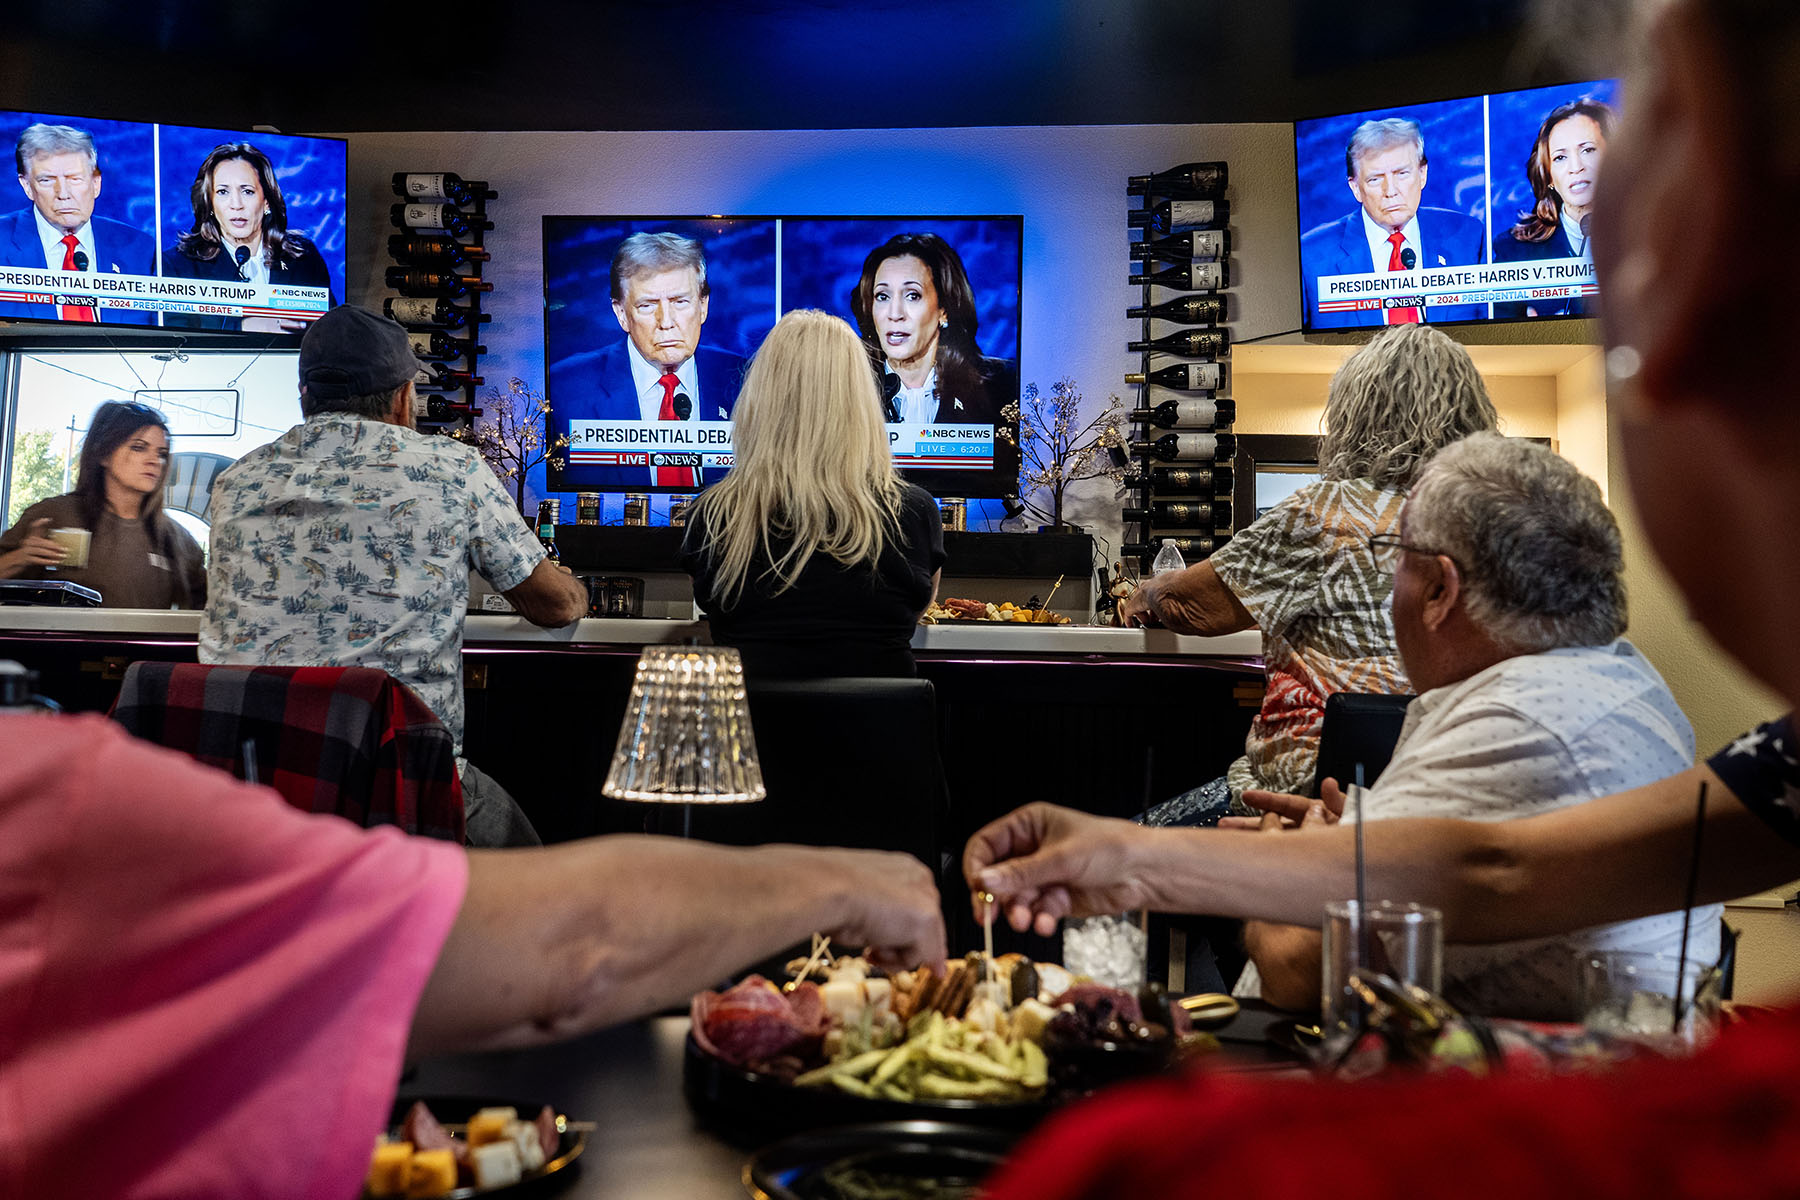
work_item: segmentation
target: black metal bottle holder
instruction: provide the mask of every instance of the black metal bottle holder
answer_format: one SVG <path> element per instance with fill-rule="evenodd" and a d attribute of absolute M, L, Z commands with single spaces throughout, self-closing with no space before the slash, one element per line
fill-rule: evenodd
<path fill-rule="evenodd" d="M 402 229 L 398 231 L 408 237 L 431 238 L 460 242 L 466 249 L 485 250 L 484 242 L 487 220 L 487 201 L 498 198 L 498 193 L 479 181 L 469 181 L 475 195 L 470 205 L 454 204 L 447 198 L 441 202 L 457 209 L 472 219 L 470 232 L 466 239 L 454 237 L 448 230 L 436 233 L 415 229 Z M 471 379 L 482 376 L 478 365 L 483 323 L 481 319 L 483 291 L 476 289 L 468 293 L 466 333 L 467 350 L 461 358 L 462 368 Z M 477 384 L 471 381 L 453 389 L 429 388 L 432 392 L 448 396 L 460 391 L 466 411 L 473 413 L 476 408 Z M 447 419 L 435 419 L 420 415 L 416 422 L 420 428 L 444 432 L 464 421 L 463 415 L 459 414 Z M 457 266 L 446 265 L 441 269 L 479 280 L 484 262 L 477 258 Z M 428 264 L 406 260 L 390 255 L 396 266 L 419 269 Z M 408 325 L 409 331 L 435 330 L 439 327 Z M 443 329 L 446 336 L 456 336 L 458 331 Z M 457 303 L 447 297 L 442 297 L 446 302 Z M 433 361 L 457 362 L 453 359 Z"/>
<path fill-rule="evenodd" d="M 1157 499 L 1198 499 L 1214 505 L 1231 498 L 1231 488 L 1208 487 L 1197 494 L 1192 488 L 1157 494 L 1152 473 L 1156 462 L 1148 452 L 1142 449 L 1133 455 L 1140 479 L 1131 485 L 1140 498 L 1129 506 L 1144 509 L 1145 517 L 1123 522 L 1127 541 L 1146 548 L 1140 556 L 1140 569 L 1147 573 L 1163 538 L 1172 534 L 1154 531 L 1153 505 Z M 1168 356 L 1169 352 L 1145 350 L 1139 354 L 1139 372 L 1145 377 L 1139 395 L 1138 412 L 1150 410 L 1152 356 Z M 1147 421 L 1135 422 L 1127 418 L 1127 429 L 1136 435 L 1130 439 L 1148 445 L 1157 439 L 1156 427 Z M 1230 539 L 1229 524 L 1215 516 L 1211 522 L 1213 528 L 1202 531 L 1202 536 L 1211 536 L 1214 550 Z M 1163 283 L 1141 283 L 1141 307 L 1150 308 L 1154 289 L 1169 290 Z M 1149 343 L 1155 318 L 1139 318 L 1137 341 Z M 1128 185 L 1127 196 L 1141 201 L 1143 212 L 1153 207 L 1156 197 L 1148 186 L 1141 195 L 1135 195 Z M 1210 461 L 1197 461 L 1191 464 L 1198 471 L 1231 462 L 1231 455 L 1221 455 Z M 1148 257 L 1139 260 L 1138 274 L 1150 274 L 1159 264 Z M 1229 247 L 1217 258 L 1223 270 L 1229 272 Z M 1231 388 L 1224 386 L 1211 391 L 1214 399 L 1225 399 Z M 1229 432 L 1229 422 L 1215 422 L 1212 433 Z M 1223 295 L 1232 282 L 1228 273 L 1220 288 L 1211 294 Z M 1146 224 L 1141 231 L 1145 241 L 1153 240 L 1155 231 Z M 1190 564 L 1206 554 L 1183 554 Z M 1222 320 L 1215 328 L 1229 329 L 1228 321 Z M 1220 361 L 1229 356 L 1229 346 L 1219 357 Z M 1128 224 L 1128 237 L 1137 228 Z"/>

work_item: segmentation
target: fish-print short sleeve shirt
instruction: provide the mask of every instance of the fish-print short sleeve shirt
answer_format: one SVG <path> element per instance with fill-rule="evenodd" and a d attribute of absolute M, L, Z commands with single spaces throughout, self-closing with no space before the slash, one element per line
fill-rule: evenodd
<path fill-rule="evenodd" d="M 1245 757 L 1234 763 L 1226 776 L 1235 795 L 1250 787 L 1310 796 L 1326 698 L 1338 691 L 1403 694 L 1410 689 L 1395 646 L 1390 605 L 1393 575 L 1377 563 L 1366 541 L 1371 534 L 1397 531 L 1404 492 L 1365 480 L 1325 481 L 1296 491 L 1253 522 L 1209 558 L 1217 574 L 1255 619 L 1263 634 L 1266 686 L 1264 701 L 1247 737 Z"/>
<path fill-rule="evenodd" d="M 342 413 L 316 415 L 226 469 L 215 484 L 207 604 L 198 646 L 201 662 L 226 664 L 364 666 L 385 670 L 420 696 L 450 730 L 460 755 L 463 733 L 461 649 L 471 567 L 502 592 L 524 583 L 545 552 L 490 468 L 473 449 L 451 439 Z"/>

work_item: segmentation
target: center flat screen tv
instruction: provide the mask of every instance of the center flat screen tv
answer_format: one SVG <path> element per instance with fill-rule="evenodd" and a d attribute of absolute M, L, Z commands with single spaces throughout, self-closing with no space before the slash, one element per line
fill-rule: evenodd
<path fill-rule="evenodd" d="M 1590 315 L 1597 292 L 1588 238 L 1592 205 L 1616 111 L 1617 81 L 1600 80 L 1373 110 L 1295 122 L 1297 201 L 1304 330 L 1369 327 L 1414 320 L 1436 323 L 1543 320 Z"/>
<path fill-rule="evenodd" d="M 1016 216 L 548 216 L 544 218 L 547 436 L 570 440 L 548 472 L 549 491 L 693 492 L 723 476 L 733 462 L 731 414 L 748 361 L 781 314 L 803 307 L 839 315 L 864 334 L 896 465 L 908 479 L 937 496 L 995 498 L 1017 491 L 1017 421 L 1001 411 L 1018 399 L 1022 217 Z M 882 263 L 910 257 L 914 266 L 934 256 L 953 297 L 910 295 L 914 318 L 880 310 L 881 301 L 909 299 L 904 281 L 880 279 Z M 946 322 L 936 350 L 923 355 L 939 372 L 903 388 L 888 358 L 910 359 L 921 304 Z M 613 298 L 614 259 L 619 263 L 620 297 Z M 679 380 L 672 390 L 658 384 L 671 371 Z M 964 381 L 955 389 L 940 382 L 949 375 Z M 862 288 L 866 265 L 878 277 Z"/>
<path fill-rule="evenodd" d="M 347 153 L 343 140 L 28 112 L 0 112 L 0 136 L 12 151 L 22 193 L 11 211 L 0 213 L 0 318 L 101 325 L 156 326 L 296 335 L 344 295 Z"/>

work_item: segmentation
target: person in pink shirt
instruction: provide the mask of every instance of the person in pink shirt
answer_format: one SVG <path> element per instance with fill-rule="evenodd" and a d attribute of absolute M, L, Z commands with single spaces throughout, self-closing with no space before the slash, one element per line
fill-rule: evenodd
<path fill-rule="evenodd" d="M 130 737 L 104 718 L 0 712 L 0 1030 L 0 1197 L 354 1197 L 407 1057 L 455 1050 L 532 1045 L 571 1036 L 672 1004 L 735 969 L 820 929 L 893 962 L 943 961 L 944 935 L 932 874 L 909 855 L 785 846 L 734 849 L 662 838 L 608 837 L 532 850 L 480 851 L 296 811 L 275 795 Z"/>

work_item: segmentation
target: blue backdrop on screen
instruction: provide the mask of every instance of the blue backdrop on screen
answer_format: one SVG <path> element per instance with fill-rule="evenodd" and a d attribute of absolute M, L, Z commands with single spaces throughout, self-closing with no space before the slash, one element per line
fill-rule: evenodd
<path fill-rule="evenodd" d="M 1 131 L 10 160 L 16 157 L 17 140 L 26 127 L 38 123 L 72 126 L 87 133 L 94 139 L 103 184 L 94 206 L 94 215 L 126 223 L 152 235 L 155 228 L 155 192 L 153 127 L 142 123 L 103 120 L 44 113 L 13 113 Z M 29 202 L 21 192 L 9 191 L 7 202 L 0 206 L 0 213 L 11 213 L 29 207 Z"/>
<path fill-rule="evenodd" d="M 195 226 L 190 190 L 205 157 L 220 144 L 249 142 L 270 159 L 286 206 L 288 230 L 307 236 L 319 250 L 329 270 L 333 295 L 340 303 L 345 299 L 347 150 L 345 142 L 271 134 L 165 125 L 159 127 L 163 208 L 157 243 L 164 256 L 175 252 L 176 240 Z"/>
<path fill-rule="evenodd" d="M 816 308 L 838 315 L 855 327 L 852 297 L 868 253 L 897 233 L 935 232 L 961 256 L 975 299 L 978 320 L 977 343 L 984 355 L 1016 360 L 1019 354 L 1020 252 L 1021 222 L 1016 218 L 786 218 L 782 227 L 782 309 Z"/>
<path fill-rule="evenodd" d="M 625 339 L 610 303 L 610 271 L 612 256 L 623 239 L 638 232 L 674 232 L 701 241 L 706 257 L 709 302 L 702 343 L 748 357 L 759 345 L 776 320 L 776 221 L 764 218 L 546 217 L 544 239 L 546 270 L 546 358 L 553 404 L 557 368 L 566 359 Z"/>
<path fill-rule="evenodd" d="M 1535 203 L 1526 168 L 1542 120 L 1557 106 L 1586 96 L 1616 107 L 1618 86 L 1616 81 L 1602 81 L 1562 85 L 1497 95 L 1490 98 L 1490 137 L 1493 203 L 1492 240 L 1504 236 L 1523 210 L 1529 210 Z"/>
<path fill-rule="evenodd" d="M 1397 107 L 1295 123 L 1299 229 L 1302 234 L 1356 210 L 1358 205 L 1346 182 L 1345 152 L 1353 131 L 1365 120 L 1395 117 L 1413 120 L 1420 125 L 1428 161 L 1427 182 L 1420 202 L 1423 207 L 1450 209 L 1485 221 L 1486 180 L 1481 97 Z"/>

